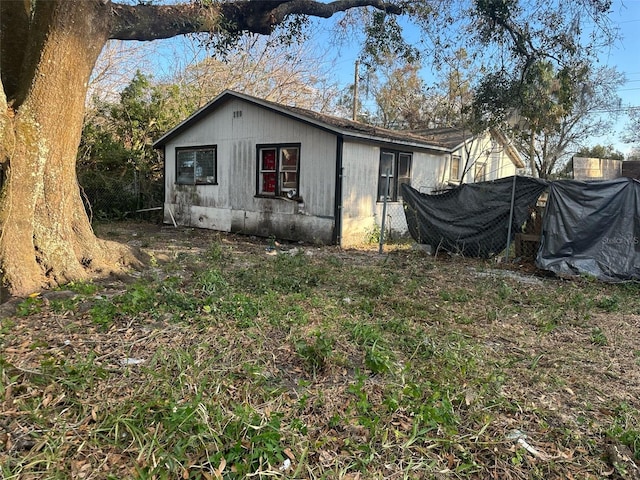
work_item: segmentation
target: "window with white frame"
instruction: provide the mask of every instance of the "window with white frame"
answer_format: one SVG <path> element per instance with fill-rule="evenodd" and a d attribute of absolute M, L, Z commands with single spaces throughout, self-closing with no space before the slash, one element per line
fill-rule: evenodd
<path fill-rule="evenodd" d="M 216 146 L 204 146 L 202 147 L 182 147 L 176 148 L 176 183 L 180 184 L 203 185 L 210 185 L 217 184 L 217 169 Z"/>
<path fill-rule="evenodd" d="M 486 162 L 476 162 L 474 168 L 474 181 L 477 182 L 481 182 L 486 181 L 487 172 L 486 171 Z"/>
<path fill-rule="evenodd" d="M 401 199 L 400 187 L 403 183 L 410 184 L 412 157 L 412 153 L 394 151 L 392 150 L 381 150 L 378 187 L 378 201 L 384 201 L 386 195 L 388 200 L 395 202 Z"/>
<path fill-rule="evenodd" d="M 271 196 L 285 196 L 293 198 L 298 196 L 299 188 L 299 167 L 300 145 L 259 145 L 257 149 L 258 153 L 258 168 L 257 191 L 258 195 Z"/>
<path fill-rule="evenodd" d="M 461 156 L 459 155 L 452 155 L 451 157 L 450 172 L 450 180 L 460 180 L 460 172 Z"/>

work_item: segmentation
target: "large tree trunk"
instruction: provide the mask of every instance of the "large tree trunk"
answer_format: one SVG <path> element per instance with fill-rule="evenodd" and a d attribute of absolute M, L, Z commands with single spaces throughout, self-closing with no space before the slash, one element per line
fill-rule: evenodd
<path fill-rule="evenodd" d="M 0 103 L 4 116 L 1 126 L 4 180 L 0 197 L 0 266 L 4 286 L 11 294 L 21 296 L 52 286 L 118 270 L 134 259 L 129 250 L 118 244 L 105 242 L 95 237 L 82 202 L 76 175 L 76 156 L 81 134 L 87 85 L 95 62 L 108 37 L 104 6 L 94 1 L 72 2 L 65 0 L 38 2 L 34 15 L 21 72 L 19 87 L 10 97 L 2 95 L 4 101 Z"/>
<path fill-rule="evenodd" d="M 87 85 L 97 58 L 108 39 L 137 40 L 147 41 L 202 31 L 234 34 L 244 32 L 269 33 L 289 16 L 302 14 L 325 17 L 350 8 L 370 6 L 392 13 L 400 13 L 399 6 L 379 0 L 343 0 L 326 3 L 309 0 L 296 0 L 216 2 L 183 2 L 175 5 L 117 4 L 107 0 L 0 0 L 0 146 L 0 288 L 19 296 L 71 281 L 91 278 L 137 264 L 139 260 L 128 247 L 96 239 L 84 209 L 76 176 L 76 156 L 81 134 Z"/>

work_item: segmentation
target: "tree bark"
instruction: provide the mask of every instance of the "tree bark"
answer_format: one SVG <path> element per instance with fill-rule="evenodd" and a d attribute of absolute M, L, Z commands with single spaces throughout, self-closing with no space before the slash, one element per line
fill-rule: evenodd
<path fill-rule="evenodd" d="M 104 22 L 98 20 L 105 15 L 103 4 L 94 1 L 73 2 L 66 0 L 52 0 L 37 3 L 32 22 L 32 34 L 26 39 L 25 62 L 16 94 L 5 103 L 2 137 L 4 154 L 3 169 L 6 175 L 0 198 L 0 266 L 4 284 L 11 294 L 21 296 L 52 286 L 119 270 L 125 264 L 134 261 L 130 251 L 119 244 L 105 242 L 95 237 L 82 202 L 76 176 L 76 156 L 81 134 L 87 85 L 94 64 L 108 37 Z"/>
<path fill-rule="evenodd" d="M 269 33 L 289 15 L 304 14 L 326 17 L 353 7 L 371 6 L 399 14 L 398 7 L 379 0 L 342 0 L 326 3 L 309 0 L 293 0 L 184 3 L 169 6 L 116 4 L 108 0 L 0 0 L 0 145 L 0 286 L 12 295 L 23 296 L 49 287 L 119 271 L 125 267 L 140 265 L 141 258 L 128 247 L 96 238 L 84 208 L 76 175 L 76 158 L 82 129 L 87 86 L 97 58 L 108 39 L 151 40 L 198 32 L 240 32 Z"/>

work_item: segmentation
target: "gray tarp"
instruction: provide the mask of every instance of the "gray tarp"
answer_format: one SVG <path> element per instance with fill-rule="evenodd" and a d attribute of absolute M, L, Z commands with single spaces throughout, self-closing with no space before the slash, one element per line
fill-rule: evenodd
<path fill-rule="evenodd" d="M 604 281 L 640 280 L 640 182 L 626 177 L 613 180 L 589 182 L 568 181 L 555 181 L 550 184 L 549 197 L 544 217 L 542 238 L 536 261 L 538 267 L 558 274 L 569 275 L 589 275 Z"/>
<path fill-rule="evenodd" d="M 435 248 L 474 257 L 489 257 L 500 253 L 506 247 L 509 224 L 509 218 L 514 181 L 514 177 L 507 177 L 495 181 L 470 184 L 464 184 L 454 189 L 438 194 L 423 194 L 405 184 L 402 185 L 402 195 L 405 206 L 405 214 L 409 231 L 414 240 L 419 243 L 428 244 Z M 511 236 L 520 231 L 523 224 L 529 216 L 530 208 L 535 206 L 537 199 L 547 186 L 547 181 L 525 177 L 516 177 L 514 214 L 512 220 Z"/>

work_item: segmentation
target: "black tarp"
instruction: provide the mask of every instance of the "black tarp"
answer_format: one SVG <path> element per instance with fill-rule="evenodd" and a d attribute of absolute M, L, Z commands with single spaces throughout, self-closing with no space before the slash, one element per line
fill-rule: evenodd
<path fill-rule="evenodd" d="M 588 182 L 570 181 L 555 181 L 550 184 L 549 196 L 543 222 L 543 233 L 536 261 L 538 267 L 562 275 L 588 275 L 604 281 L 640 280 L 640 182 L 626 177 L 613 180 Z"/>
<path fill-rule="evenodd" d="M 467 256 L 487 258 L 500 253 L 506 248 L 512 195 L 514 188 L 514 177 L 506 177 L 495 181 L 464 184 L 454 189 L 437 194 L 424 194 L 405 184 L 402 185 L 402 195 L 409 232 L 416 242 L 430 245 L 435 248 Z M 515 181 L 514 213 L 511 224 L 511 238 L 520 231 L 541 194 L 547 187 L 547 182 L 538 179 L 516 176 Z"/>

